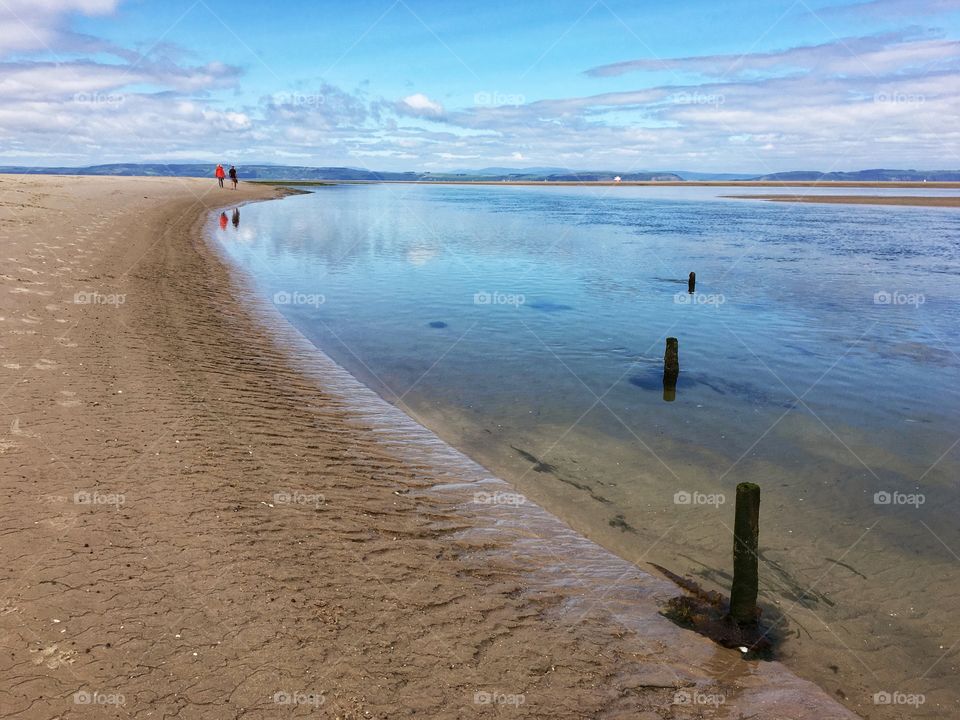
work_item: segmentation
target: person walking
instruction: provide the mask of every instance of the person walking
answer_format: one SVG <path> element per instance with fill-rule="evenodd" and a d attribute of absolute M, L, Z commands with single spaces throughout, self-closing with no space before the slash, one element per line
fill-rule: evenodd
<path fill-rule="evenodd" d="M 215 175 L 218 181 L 219 187 L 222 188 L 224 187 L 224 183 L 225 173 L 222 165 L 218 164 L 215 171 Z"/>
<path fill-rule="evenodd" d="M 231 166 L 229 170 L 229 176 L 233 185 L 233 189 L 236 190 L 238 185 L 238 180 L 237 171 L 235 166 Z"/>

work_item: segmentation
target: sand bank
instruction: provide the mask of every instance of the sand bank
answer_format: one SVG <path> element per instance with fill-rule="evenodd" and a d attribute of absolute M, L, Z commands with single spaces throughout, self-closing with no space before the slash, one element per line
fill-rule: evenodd
<path fill-rule="evenodd" d="M 793 202 L 880 205 L 920 206 L 927 207 L 960 207 L 960 197 L 906 196 L 863 196 L 841 195 L 791 195 L 758 194 L 754 195 L 734 195 L 722 196 L 727 198 L 763 200 L 789 203 Z"/>
<path fill-rule="evenodd" d="M 226 268 L 201 235 L 210 210 L 276 197 L 277 189 L 243 184 L 235 193 L 203 180 L 0 176 L 0 229 L 3 263 L 0 285 L 0 482 L 6 501 L 0 507 L 0 636 L 4 637 L 0 697 L 3 710 L 21 718 L 82 716 L 88 703 L 136 717 L 267 718 L 316 710 L 328 718 L 416 717 L 631 718 L 711 717 L 852 718 L 823 692 L 774 663 L 750 663 L 656 616 L 657 604 L 676 592 L 669 583 L 618 561 L 532 507 L 518 520 L 510 504 L 463 504 L 477 489 L 402 450 L 402 426 L 391 438 L 371 412 L 361 412 L 342 391 L 323 386 L 325 373 L 336 373 L 287 326 L 267 327 L 262 317 L 272 311 Z M 489 479 L 482 493 L 502 487 Z"/>

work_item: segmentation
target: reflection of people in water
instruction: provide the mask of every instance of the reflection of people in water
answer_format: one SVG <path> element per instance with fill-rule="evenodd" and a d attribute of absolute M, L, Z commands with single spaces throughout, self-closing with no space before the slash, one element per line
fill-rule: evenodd
<path fill-rule="evenodd" d="M 219 225 L 222 230 L 226 230 L 228 219 L 226 212 L 222 212 L 219 219 Z"/>
<path fill-rule="evenodd" d="M 240 217 L 239 209 L 235 208 L 232 215 L 232 223 L 235 228 L 239 227 Z"/>

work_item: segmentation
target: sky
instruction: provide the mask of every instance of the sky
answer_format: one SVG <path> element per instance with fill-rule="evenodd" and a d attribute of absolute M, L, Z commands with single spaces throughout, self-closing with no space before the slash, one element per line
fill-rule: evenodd
<path fill-rule="evenodd" d="M 512 0 L 284 0 L 280 2 L 189 0 L 0 0 L 0 165 L 73 166 L 117 162 L 221 162 L 353 167 L 382 170 L 444 171 L 488 167 L 550 167 L 627 172 L 662 170 L 765 173 L 802 169 L 827 171 L 871 168 L 960 169 L 960 0 Z"/>

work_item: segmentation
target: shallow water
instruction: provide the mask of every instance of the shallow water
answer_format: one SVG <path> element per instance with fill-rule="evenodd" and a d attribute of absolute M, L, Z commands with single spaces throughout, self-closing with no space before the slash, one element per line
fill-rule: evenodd
<path fill-rule="evenodd" d="M 782 651 L 786 662 L 870 717 L 942 717 L 960 714 L 955 678 L 960 634 L 960 532 L 956 524 L 960 401 L 960 308 L 960 213 L 953 209 L 779 204 L 718 198 L 730 188 L 567 188 L 345 185 L 242 209 L 239 227 L 213 230 L 232 260 L 247 269 L 290 322 L 355 376 L 583 533 L 637 564 L 654 562 L 726 591 L 730 564 L 733 487 L 742 480 L 756 481 L 763 487 L 761 538 L 764 612 L 785 617 L 789 629 Z M 661 377 L 664 337 L 678 336 L 682 369 L 674 401 L 665 403 Z M 874 704 L 877 692 L 925 695 L 920 707 Z M 697 271 L 697 295 L 686 294 L 686 275 Z M 776 188 L 770 192 L 805 193 L 820 189 Z"/>

